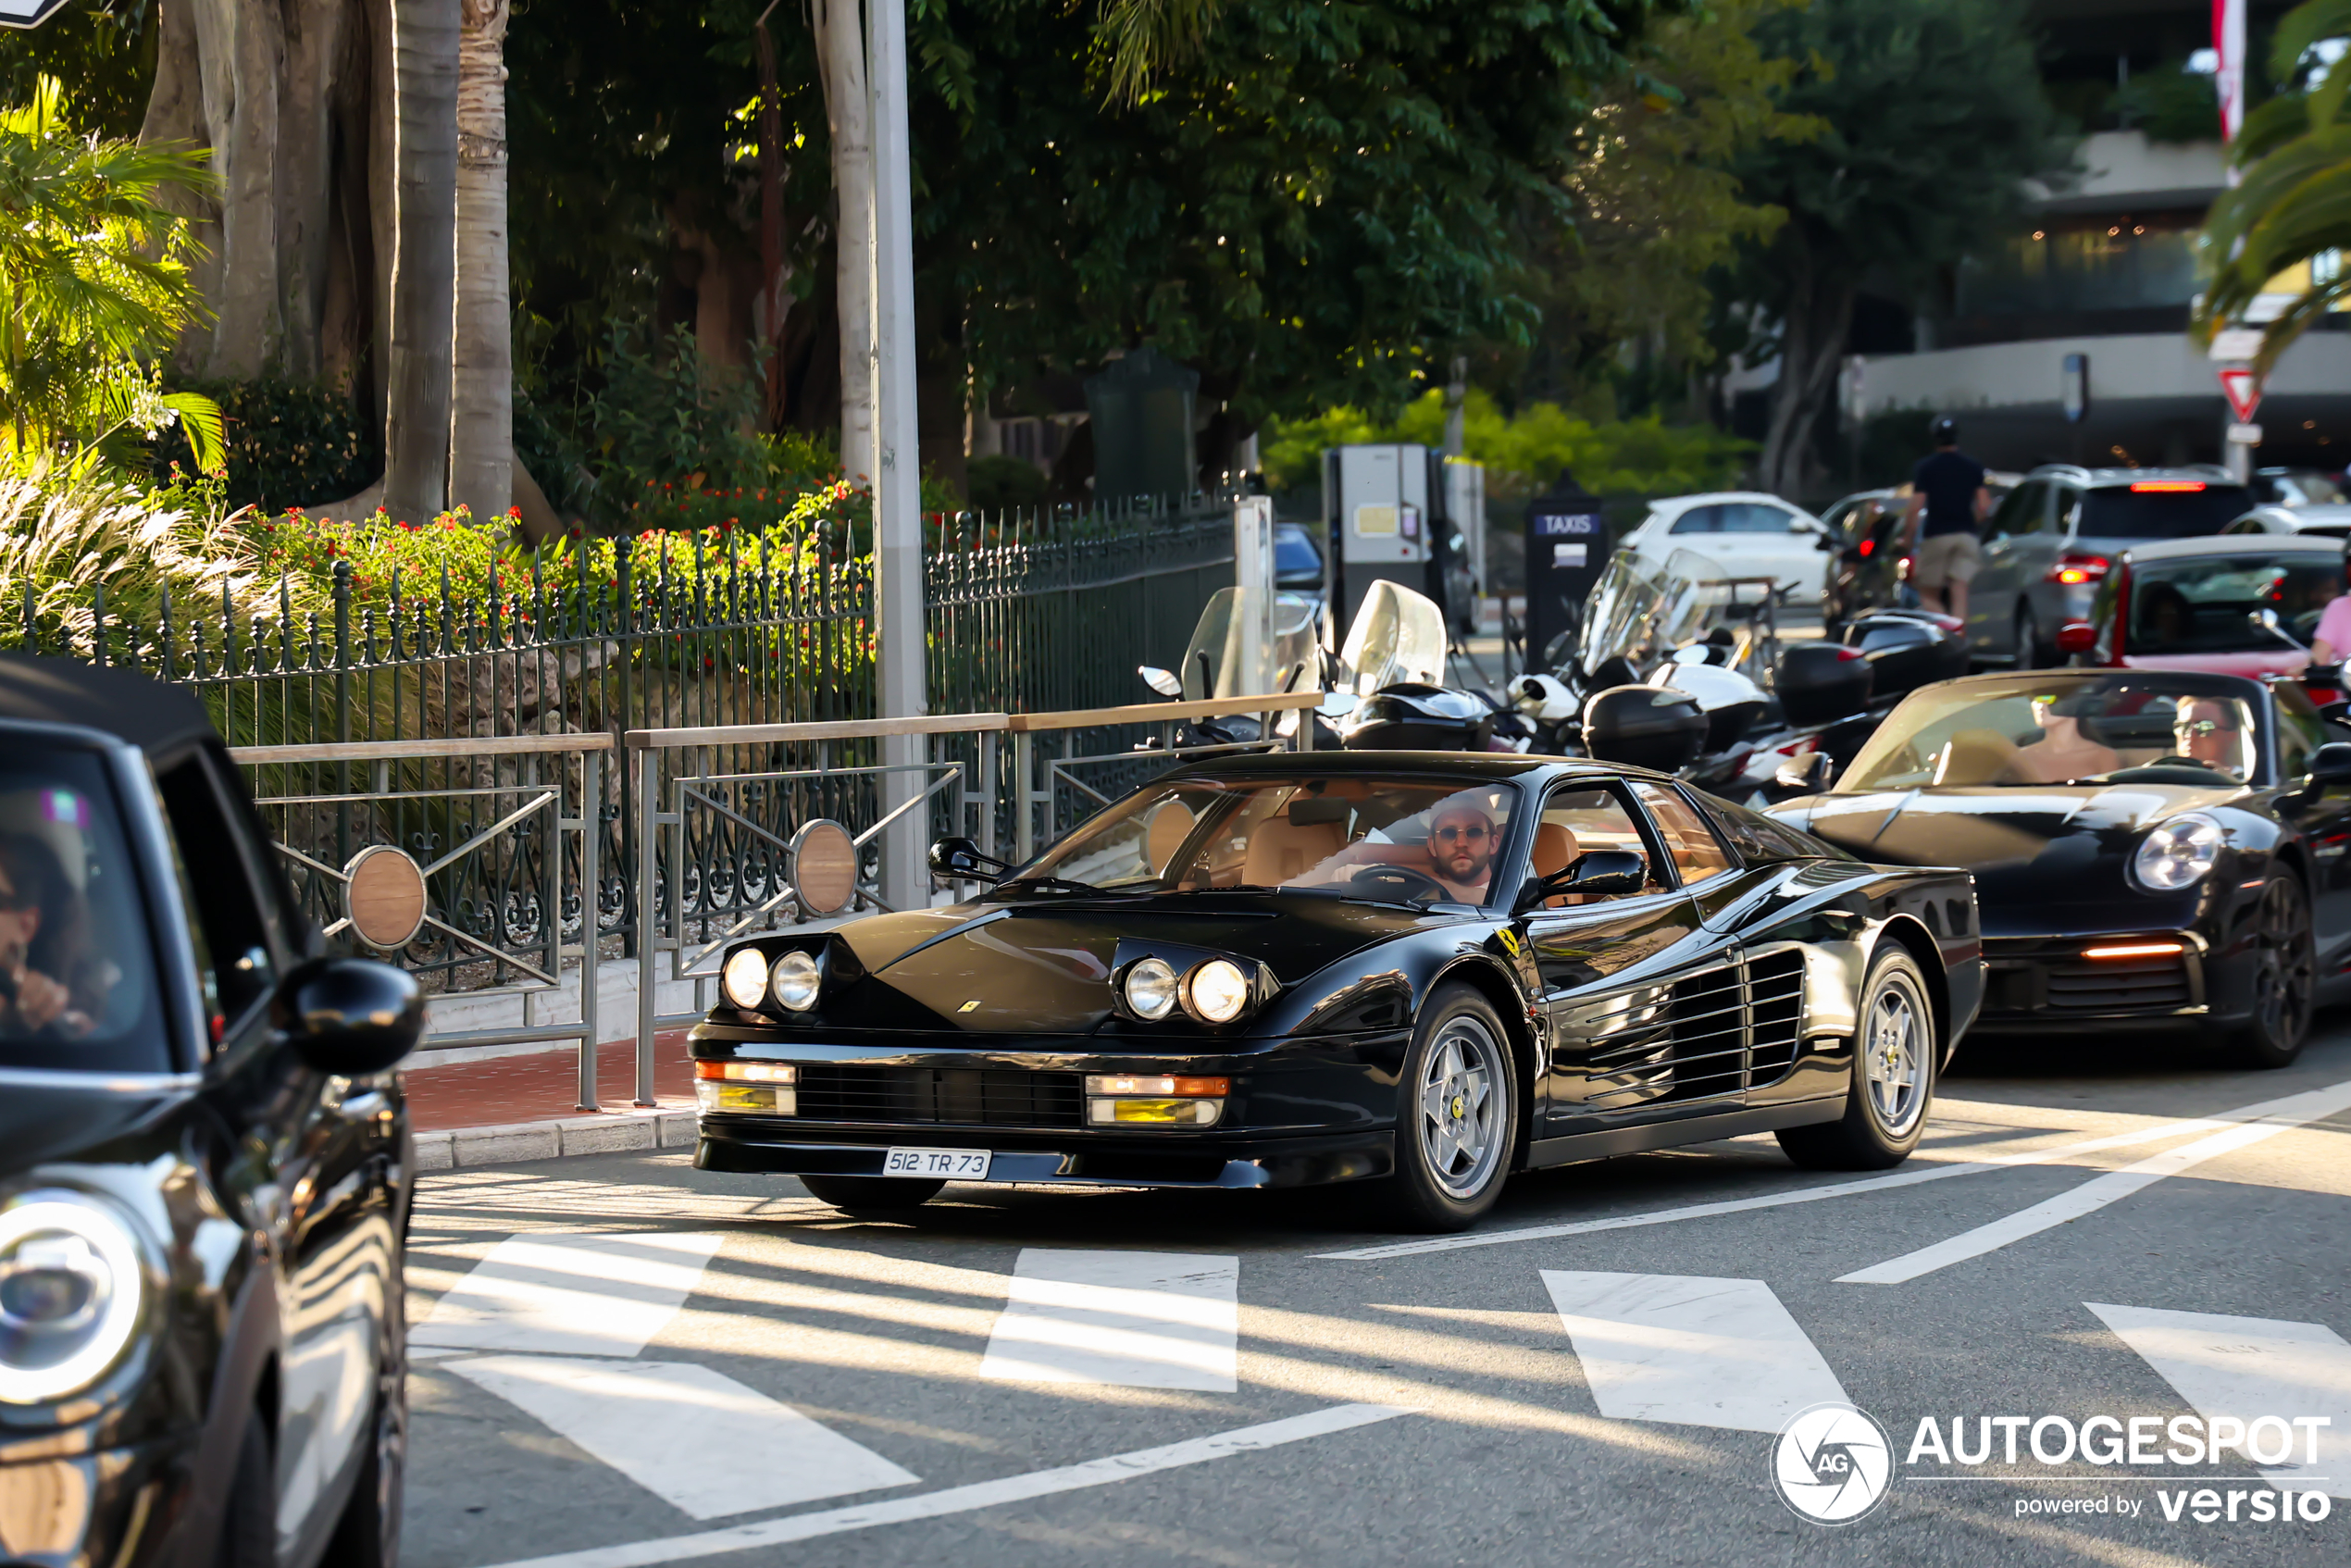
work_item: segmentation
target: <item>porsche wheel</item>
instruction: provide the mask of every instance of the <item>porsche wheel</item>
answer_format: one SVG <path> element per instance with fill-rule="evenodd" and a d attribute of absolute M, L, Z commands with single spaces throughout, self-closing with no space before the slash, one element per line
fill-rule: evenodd
<path fill-rule="evenodd" d="M 1881 1170 L 1901 1164 L 1917 1148 L 1926 1122 L 1941 1049 L 1922 973 L 1909 953 L 1888 941 L 1873 960 L 1861 989 L 1850 1081 L 1845 1112 L 1838 1121 L 1780 1130 L 1775 1137 L 1789 1159 L 1807 1169 Z"/>
<path fill-rule="evenodd" d="M 1389 1206 L 1399 1223 L 1412 1229 L 1439 1231 L 1464 1229 L 1491 1208 L 1512 1165 L 1518 1129 L 1516 1084 L 1504 1026 L 1484 996 L 1465 986 L 1439 989 L 1424 1008 L 1400 1077 L 1396 1175 L 1390 1179 Z"/>
<path fill-rule="evenodd" d="M 2315 958 L 2308 897 L 2293 871 L 2275 866 L 2265 881 L 2255 928 L 2257 952 L 2253 983 L 2257 1007 L 2253 1018 L 2231 1033 L 2231 1056 L 2241 1065 L 2259 1069 L 2283 1068 L 2298 1057 L 2310 1022 L 2315 977 Z"/>
<path fill-rule="evenodd" d="M 900 1178 L 804 1175 L 798 1177 L 805 1188 L 818 1200 L 852 1214 L 880 1213 L 910 1209 L 920 1205 L 942 1191 L 945 1182 Z"/>

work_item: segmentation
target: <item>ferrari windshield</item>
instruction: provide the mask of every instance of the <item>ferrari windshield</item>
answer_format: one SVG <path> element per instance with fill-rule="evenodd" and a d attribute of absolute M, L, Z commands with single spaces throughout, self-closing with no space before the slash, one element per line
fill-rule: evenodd
<path fill-rule="evenodd" d="M 1924 787 L 2009 787 L 2089 781 L 2230 784 L 2250 781 L 2261 755 L 2252 704 L 2204 683 L 2150 671 L 2082 678 L 2046 672 L 1959 682 L 1927 689 L 1905 700 L 1872 735 L 1835 789 L 1840 792 Z"/>
<path fill-rule="evenodd" d="M 1148 786 L 1077 828 L 1006 886 L 1134 892 L 1247 889 L 1306 890 L 1397 902 L 1486 903 L 1501 895 L 1492 888 L 1493 867 L 1519 794 L 1513 784 L 1350 777 L 1325 778 L 1301 776 L 1288 778 L 1180 778 Z"/>

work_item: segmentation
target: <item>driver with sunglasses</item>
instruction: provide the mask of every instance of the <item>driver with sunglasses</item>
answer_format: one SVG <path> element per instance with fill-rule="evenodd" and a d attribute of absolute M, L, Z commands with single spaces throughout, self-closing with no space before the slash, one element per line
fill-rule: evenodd
<path fill-rule="evenodd" d="M 1485 902 L 1499 831 L 1488 814 L 1479 805 L 1457 799 L 1440 806 L 1433 816 L 1426 848 L 1433 874 L 1460 902 L 1476 904 Z"/>

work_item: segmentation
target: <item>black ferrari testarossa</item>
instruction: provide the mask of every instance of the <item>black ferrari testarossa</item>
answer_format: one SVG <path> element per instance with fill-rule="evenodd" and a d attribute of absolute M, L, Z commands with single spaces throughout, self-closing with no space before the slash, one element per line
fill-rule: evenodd
<path fill-rule="evenodd" d="M 1774 805 L 1771 815 L 1875 861 L 1961 865 L 1974 873 L 1989 983 L 1979 1031 L 2174 1028 L 2222 1039 L 2245 1065 L 2282 1067 L 2298 1053 L 2315 1003 L 2344 995 L 2351 947 L 2351 731 L 2324 720 L 2295 683 L 2173 670 L 2089 668 L 1971 677 L 1920 689 L 1890 715 L 1830 792 Z"/>
<path fill-rule="evenodd" d="M 1510 1171 L 1769 1130 L 1804 1165 L 1866 1169 L 1897 1164 L 1917 1146 L 1940 1067 L 1978 1007 L 1983 980 L 1972 889 L 1964 873 L 1875 866 L 1740 808 L 1694 798 L 1667 778 L 1603 764 L 1501 755 L 1311 753 L 1227 758 L 1178 768 L 1109 806 L 1028 865 L 1010 874 L 957 839 L 933 848 L 935 872 L 994 884 L 973 902 L 864 918 L 821 934 L 765 936 L 728 950 L 720 1003 L 694 1031 L 702 1169 L 795 1173 L 816 1196 L 848 1209 L 903 1208 L 929 1199 L 946 1180 L 1248 1188 L 1385 1178 L 1397 1219 L 1412 1227 L 1459 1228 L 1489 1208 Z"/>

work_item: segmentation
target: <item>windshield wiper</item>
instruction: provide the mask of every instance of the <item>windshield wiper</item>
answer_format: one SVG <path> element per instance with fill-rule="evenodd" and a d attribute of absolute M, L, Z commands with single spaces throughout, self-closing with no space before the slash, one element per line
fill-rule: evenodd
<path fill-rule="evenodd" d="M 1085 882 L 1051 876 L 1015 878 L 1005 886 L 1037 889 L 1046 890 L 1088 893 L 1108 890 Z"/>

